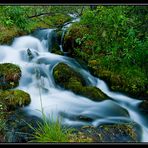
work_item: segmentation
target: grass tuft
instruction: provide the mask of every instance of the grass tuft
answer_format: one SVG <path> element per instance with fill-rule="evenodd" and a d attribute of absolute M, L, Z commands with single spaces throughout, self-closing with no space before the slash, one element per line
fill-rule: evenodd
<path fill-rule="evenodd" d="M 34 131 L 33 135 L 34 139 L 30 142 L 39 142 L 43 143 L 52 142 L 68 142 L 69 140 L 69 138 L 73 130 L 74 129 L 70 129 L 62 126 L 61 121 L 58 117 L 55 121 L 54 121 L 52 117 L 50 117 L 49 121 L 48 119 L 44 117 L 43 120 L 43 124 L 42 122 L 38 122 L 37 125 L 39 127 L 35 128 L 31 126 L 30 126 Z"/>

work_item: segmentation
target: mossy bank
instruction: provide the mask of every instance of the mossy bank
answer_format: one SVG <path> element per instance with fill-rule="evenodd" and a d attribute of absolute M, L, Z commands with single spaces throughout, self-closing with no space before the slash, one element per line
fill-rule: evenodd
<path fill-rule="evenodd" d="M 73 23 L 66 33 L 64 39 L 64 50 L 68 52 L 70 56 L 76 59 L 81 60 L 85 63 L 92 74 L 106 81 L 109 86 L 111 90 L 124 93 L 135 98 L 142 99 L 147 99 L 148 93 L 148 74 L 147 48 L 148 42 L 147 38 L 147 34 L 145 31 L 146 22 L 144 21 L 147 13 L 147 7 L 142 8 L 137 6 L 135 8 L 133 7 L 120 6 L 114 7 L 98 6 L 96 10 L 92 11 L 86 9 L 79 23 Z M 132 17 L 128 12 L 133 11 Z M 138 22 L 134 19 L 133 15 L 137 18 Z M 137 28 L 138 23 L 142 27 Z M 130 22 L 131 19 L 135 23 Z M 141 14 L 143 10 L 143 16 Z"/>

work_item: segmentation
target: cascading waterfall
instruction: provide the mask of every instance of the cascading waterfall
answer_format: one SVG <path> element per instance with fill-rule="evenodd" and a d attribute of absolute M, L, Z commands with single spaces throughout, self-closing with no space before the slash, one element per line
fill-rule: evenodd
<path fill-rule="evenodd" d="M 69 57 L 54 54 L 49 52 L 52 47 L 52 39 L 54 34 L 52 29 L 41 29 L 35 33 L 31 36 L 31 35 L 15 38 L 11 46 L 1 45 L 0 48 L 0 63 L 13 63 L 19 65 L 22 71 L 22 76 L 18 87 L 17 88 L 25 91 L 29 93 L 31 97 L 31 101 L 30 105 L 24 108 L 27 113 L 33 115 L 40 117 L 42 116 L 41 111 L 41 100 L 44 113 L 47 117 L 51 115 L 55 118 L 58 116 L 62 116 L 62 123 L 66 125 L 73 126 L 92 125 L 96 127 L 103 123 L 114 123 L 134 121 L 136 123 L 141 127 L 142 131 L 141 136 L 142 136 L 141 141 L 144 142 L 148 142 L 148 121 L 144 115 L 139 111 L 137 106 L 141 101 L 126 96 L 122 94 L 110 91 L 104 81 L 91 75 L 87 70 L 83 69 L 79 63 L 73 59 Z M 78 69 L 82 76 L 85 78 L 89 85 L 95 86 L 100 89 L 112 99 L 99 102 L 92 101 L 88 98 L 77 95 L 70 91 L 64 90 L 60 88 L 55 84 L 52 73 L 54 68 L 59 62 L 63 62 L 67 64 L 74 69 Z M 92 119 L 89 121 L 83 121 L 79 119 L 80 115 Z M 129 114 L 129 115 L 124 111 L 126 110 Z"/>

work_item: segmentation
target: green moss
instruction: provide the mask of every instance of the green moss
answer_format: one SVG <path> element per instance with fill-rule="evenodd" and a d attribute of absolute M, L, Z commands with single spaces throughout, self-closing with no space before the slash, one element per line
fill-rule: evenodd
<path fill-rule="evenodd" d="M 60 54 L 58 55 L 63 55 L 63 52 L 60 51 L 60 48 L 58 43 L 56 39 L 52 46 L 51 53 Z"/>
<path fill-rule="evenodd" d="M 19 107 L 25 106 L 29 104 L 31 101 L 30 95 L 27 93 L 21 90 L 8 90 L 6 91 L 1 91 L 0 94 L 0 101 L 4 102 L 5 104 L 7 109 L 9 110 L 13 110 L 18 108 Z"/>
<path fill-rule="evenodd" d="M 102 143 L 103 141 L 106 142 L 138 142 L 139 138 L 138 140 L 138 133 L 136 133 L 136 131 L 134 127 L 134 126 L 133 122 L 132 124 L 128 123 L 129 124 L 123 124 L 107 125 L 102 125 L 98 128 L 100 128 L 101 135 L 102 133 L 101 137 Z"/>
<path fill-rule="evenodd" d="M 53 73 L 55 80 L 55 82 L 59 84 L 60 86 L 65 87 L 66 87 L 66 86 L 69 82 L 70 81 L 74 81 L 74 82 L 78 81 L 81 85 L 85 85 L 85 82 L 81 75 L 75 71 L 70 67 L 67 65 L 63 63 L 61 63 L 57 65 L 54 69 Z"/>
<path fill-rule="evenodd" d="M 61 39 L 63 31 L 61 29 L 57 29 L 56 31 L 57 41 L 53 46 L 52 51 L 50 52 L 60 55 L 64 55 L 64 54 L 60 49 L 59 45 L 61 44 Z"/>
<path fill-rule="evenodd" d="M 32 21 L 32 23 L 30 23 L 29 28 L 30 31 L 27 33 L 30 33 L 37 29 L 38 28 L 49 28 L 53 25 L 49 23 L 47 24 L 48 23 L 44 22 L 44 20 L 36 18 L 33 18 Z"/>
<path fill-rule="evenodd" d="M 87 86 L 85 81 L 83 77 L 78 73 L 71 68 L 67 65 L 63 63 L 60 63 L 54 68 L 53 73 L 54 78 L 56 83 L 62 87 L 66 89 L 70 90 L 79 95 L 81 95 L 91 99 L 95 101 L 100 101 L 104 100 L 108 98 L 101 90 L 95 87 L 91 86 Z"/>
<path fill-rule="evenodd" d="M 76 135 L 79 135 L 80 132 L 82 136 L 83 134 L 83 137 L 87 137 L 92 140 L 90 141 L 93 142 L 136 142 L 140 141 L 138 134 L 138 132 L 135 128 L 135 127 L 134 123 L 128 123 L 124 124 L 107 124 L 101 125 L 98 127 L 89 126 L 85 126 L 81 128 L 80 128 L 78 132 L 76 132 Z"/>
<path fill-rule="evenodd" d="M 10 44 L 16 36 L 25 35 L 26 33 L 25 32 L 21 30 L 16 26 L 7 27 L 1 24 L 0 25 L 0 33 L 1 31 L 0 38 L 0 44 Z"/>
<path fill-rule="evenodd" d="M 91 99 L 95 101 L 100 101 L 108 99 L 109 97 L 106 95 L 99 89 L 95 87 L 91 86 L 87 86 L 83 88 L 80 94 Z"/>
<path fill-rule="evenodd" d="M 91 136 L 84 134 L 86 133 L 80 132 L 76 132 L 78 133 L 71 134 L 69 137 L 69 142 L 76 142 L 81 143 L 85 143 L 96 142 L 91 138 L 93 137 L 89 137 Z"/>
<path fill-rule="evenodd" d="M 5 64 L 0 64 L 0 89 L 7 89 L 16 88 L 14 87 L 18 86 L 20 77 L 21 77 L 21 72 L 20 68 L 16 65 L 9 63 L 3 63 Z"/>
<path fill-rule="evenodd" d="M 109 97 L 106 95 L 99 89 L 93 86 L 83 86 L 79 83 L 81 82 L 74 81 L 76 82 L 71 82 L 65 87 L 68 89 L 79 95 L 81 95 L 85 97 L 89 98 L 94 101 L 100 101 L 108 99 Z"/>
<path fill-rule="evenodd" d="M 86 33 L 89 34 L 89 28 L 88 30 L 87 26 L 82 25 L 78 23 L 74 23 L 71 27 L 70 26 L 64 37 L 64 44 L 63 42 L 64 51 L 65 51 L 69 52 L 73 57 L 76 53 L 74 48 L 76 47 L 79 48 L 77 47 L 81 48 L 83 45 L 83 43 L 81 43 L 81 45 L 76 43 L 76 39 L 78 38 L 82 39 L 83 37 Z"/>
<path fill-rule="evenodd" d="M 57 29 L 56 31 L 57 35 L 57 39 L 59 44 L 61 43 L 61 39 L 63 32 L 61 29 Z"/>
<path fill-rule="evenodd" d="M 90 68 L 94 74 L 95 75 L 106 81 L 109 86 L 111 90 L 115 91 L 119 91 L 126 94 L 131 96 L 133 97 L 146 99 L 147 97 L 146 89 L 147 87 L 147 82 L 148 82 L 145 74 L 137 67 L 128 67 L 130 68 L 122 67 L 121 65 L 120 69 L 122 69 L 121 71 L 115 70 L 117 71 L 110 70 L 104 67 L 98 66 L 98 67 L 88 65 L 92 68 Z"/>

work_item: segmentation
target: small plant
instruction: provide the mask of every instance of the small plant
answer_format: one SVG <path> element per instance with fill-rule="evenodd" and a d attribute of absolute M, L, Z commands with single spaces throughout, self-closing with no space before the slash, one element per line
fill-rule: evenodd
<path fill-rule="evenodd" d="M 80 44 L 81 46 L 82 40 L 81 38 L 77 38 L 76 41 L 76 42 L 79 46 Z"/>
<path fill-rule="evenodd" d="M 70 129 L 63 127 L 62 126 L 60 119 L 57 118 L 55 122 L 51 117 L 48 121 L 48 119 L 44 117 L 43 119 L 43 123 L 39 122 L 37 123 L 38 127 L 39 128 L 35 128 L 29 125 L 33 130 L 34 132 L 33 136 L 34 138 L 35 139 L 30 142 L 68 142 L 69 140 L 69 138 L 73 130 L 71 129 Z"/>

